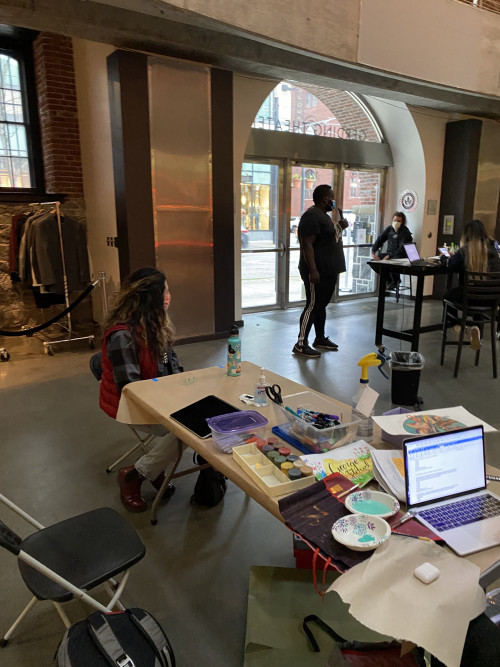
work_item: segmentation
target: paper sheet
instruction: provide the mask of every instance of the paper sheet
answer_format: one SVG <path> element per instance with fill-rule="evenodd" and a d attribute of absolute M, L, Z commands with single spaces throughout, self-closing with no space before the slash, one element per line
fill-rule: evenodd
<path fill-rule="evenodd" d="M 371 629 L 397 638 L 411 641 L 427 650 L 449 667 L 459 667 L 469 621 L 484 611 L 486 602 L 484 593 L 478 585 L 480 570 L 478 566 L 430 542 L 393 535 L 387 542 L 375 550 L 371 558 L 354 567 L 333 583 L 327 592 L 336 591 L 344 602 L 351 604 L 350 613 L 359 621 Z M 414 569 L 425 562 L 430 562 L 440 570 L 440 578 L 428 585 L 424 584 L 413 575 Z"/>
<path fill-rule="evenodd" d="M 349 480 L 359 482 L 357 478 L 372 472 L 372 461 L 370 455 L 374 448 L 363 440 L 360 440 L 320 454 L 307 454 L 300 457 L 308 466 L 312 467 L 314 474 L 317 479 L 321 479 L 335 472 L 339 472 Z"/>
<path fill-rule="evenodd" d="M 483 425 L 485 431 L 495 431 L 496 429 L 473 415 L 460 405 L 455 407 L 434 409 L 417 412 L 383 416 L 374 416 L 373 419 L 381 429 L 391 435 L 405 435 L 409 437 L 420 435 L 425 435 L 442 432 L 454 428 L 459 428 L 479 425 Z M 425 416 L 437 416 L 437 419 L 425 419 Z"/>
<path fill-rule="evenodd" d="M 404 472 L 404 463 L 400 450 L 374 450 L 372 453 L 373 467 L 375 479 L 380 483 L 388 494 L 395 495 L 398 500 L 406 503 L 406 496 Z"/>

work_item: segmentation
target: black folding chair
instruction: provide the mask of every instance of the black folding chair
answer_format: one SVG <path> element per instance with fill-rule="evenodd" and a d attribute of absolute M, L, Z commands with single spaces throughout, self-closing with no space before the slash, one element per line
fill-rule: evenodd
<path fill-rule="evenodd" d="M 130 568 L 145 556 L 145 547 L 139 536 L 120 514 L 110 508 L 99 508 L 45 527 L 0 493 L 0 501 L 38 530 L 23 539 L 0 520 L 0 546 L 17 557 L 19 569 L 24 582 L 34 596 L 0 641 L 0 646 L 5 647 L 13 633 L 38 600 L 51 600 L 67 628 L 71 624 L 60 604 L 75 598 L 82 599 L 95 609 L 108 612 L 115 608 L 124 609 L 119 599 L 127 581 Z M 86 592 L 103 584 L 111 597 L 106 607 Z M 123 574 L 119 583 L 113 578 L 119 574 Z"/>

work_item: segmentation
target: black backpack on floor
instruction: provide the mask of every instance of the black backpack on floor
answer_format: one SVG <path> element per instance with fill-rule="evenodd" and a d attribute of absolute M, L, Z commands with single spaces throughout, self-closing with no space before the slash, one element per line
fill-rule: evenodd
<path fill-rule="evenodd" d="M 102 667 L 108 666 L 139 667 L 175 667 L 175 658 L 169 642 L 159 623 L 147 612 L 141 609 L 133 608 L 121 612 L 105 613 L 97 611 L 84 620 L 76 623 L 67 630 L 58 648 L 55 660 L 56 667 Z"/>
<path fill-rule="evenodd" d="M 194 489 L 194 492 L 190 499 L 191 503 L 197 504 L 207 507 L 214 507 L 222 500 L 226 492 L 226 479 L 223 474 L 211 467 L 200 470 Z M 198 454 L 193 454 L 193 461 L 198 465 L 202 465 L 208 462 Z"/>

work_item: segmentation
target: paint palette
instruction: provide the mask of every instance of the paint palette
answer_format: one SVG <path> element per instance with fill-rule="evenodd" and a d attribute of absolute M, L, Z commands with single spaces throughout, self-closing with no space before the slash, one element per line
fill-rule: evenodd
<path fill-rule="evenodd" d="M 389 494 L 377 491 L 364 490 L 362 491 L 354 492 L 347 496 L 345 503 L 346 508 L 351 512 L 355 514 L 366 514 L 372 516 L 376 516 L 383 518 L 391 517 L 399 511 L 400 507 L 399 502 Z"/>
<path fill-rule="evenodd" d="M 337 520 L 332 527 L 332 534 L 335 540 L 347 547 L 356 551 L 367 551 L 375 549 L 388 539 L 391 534 L 391 530 L 389 525 L 385 520 L 378 517 L 365 514 L 352 514 Z"/>

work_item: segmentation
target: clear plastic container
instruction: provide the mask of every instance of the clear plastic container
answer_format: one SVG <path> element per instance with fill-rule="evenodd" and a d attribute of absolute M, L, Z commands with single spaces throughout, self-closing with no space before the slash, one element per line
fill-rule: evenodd
<path fill-rule="evenodd" d="M 253 410 L 248 410 L 244 411 L 239 411 L 206 419 L 211 430 L 214 443 L 225 453 L 231 453 L 233 447 L 239 446 L 247 443 L 250 436 L 255 435 L 262 438 L 266 426 L 268 422 L 267 418 L 262 415 L 258 412 Z"/>
<path fill-rule="evenodd" d="M 361 422 L 360 418 L 352 414 L 351 408 L 346 405 L 342 405 L 331 399 L 326 399 L 313 392 L 308 391 L 295 394 L 284 396 L 282 405 L 273 404 L 278 425 L 286 423 L 290 424 L 290 434 L 314 453 L 320 453 L 357 440 L 362 436 L 358 436 L 358 428 Z M 313 424 L 308 422 L 284 408 L 290 407 L 295 413 L 300 409 L 337 416 L 341 424 L 323 429 L 316 428 Z"/>

